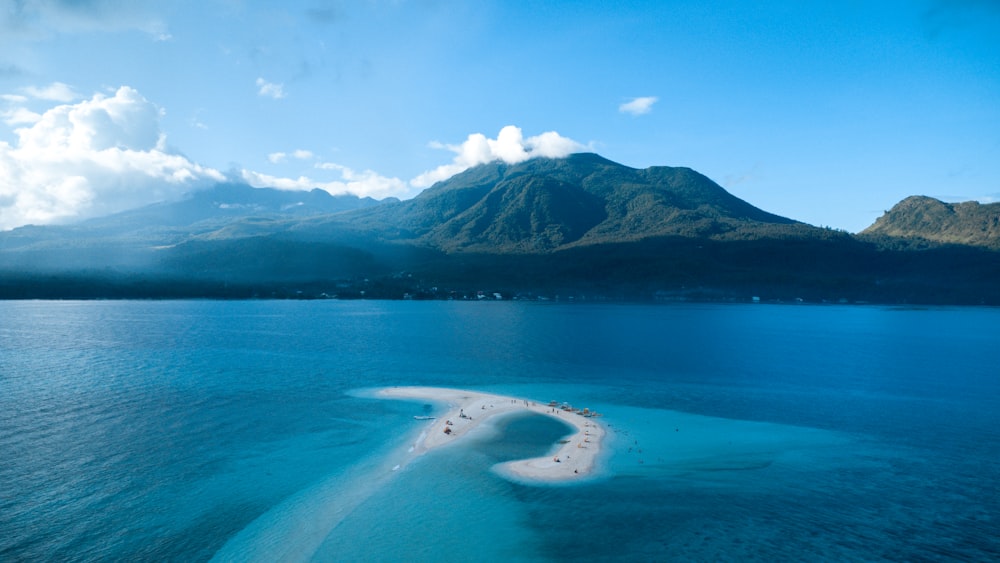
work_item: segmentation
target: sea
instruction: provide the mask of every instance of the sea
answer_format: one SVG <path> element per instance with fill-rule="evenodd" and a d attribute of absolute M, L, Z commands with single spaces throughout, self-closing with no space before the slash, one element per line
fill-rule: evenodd
<path fill-rule="evenodd" d="M 1000 309 L 786 304 L 610 304 L 577 302 L 251 301 L 0 301 L 0 561 L 1000 561 Z M 377 398 L 373 389 L 411 385 L 462 388 L 594 409 L 609 432 L 597 473 L 578 482 L 544 485 L 514 482 L 493 469 L 500 462 L 550 452 L 569 430 L 553 418 L 527 414 L 508 416 L 485 431 L 403 463 L 415 439 L 447 404 Z"/>

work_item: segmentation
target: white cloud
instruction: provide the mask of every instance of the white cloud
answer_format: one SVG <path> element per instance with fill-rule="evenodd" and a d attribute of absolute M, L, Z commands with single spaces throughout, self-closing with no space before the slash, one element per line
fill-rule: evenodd
<path fill-rule="evenodd" d="M 0 141 L 0 230 L 31 223 L 43 224 L 108 214 L 158 201 L 173 199 L 195 188 L 226 179 L 220 172 L 197 164 L 180 155 L 168 152 L 159 124 L 164 112 L 130 87 L 122 87 L 111 96 L 99 94 L 77 103 L 57 105 L 40 114 L 16 114 L 17 106 L 1 115 L 10 122 L 27 125 L 13 130 L 18 140 L 13 145 Z M 412 197 L 420 189 L 477 165 L 495 161 L 516 163 L 539 157 L 558 158 L 589 149 L 580 143 L 552 131 L 525 138 L 520 128 L 507 125 L 492 139 L 480 133 L 471 134 L 461 145 L 430 144 L 456 153 L 451 162 L 406 181 L 369 170 L 357 171 L 337 163 L 317 161 L 314 153 L 305 149 L 271 153 L 267 159 L 276 164 L 291 159 L 311 162 L 318 178 L 302 175 L 296 178 L 285 178 L 244 169 L 238 173 L 242 180 L 255 187 L 272 187 L 288 190 L 322 189 L 332 194 L 353 194 L 363 197 Z M 12 106 L 29 100 L 10 96 L 3 98 Z M 321 178 L 332 171 L 333 179 Z"/>
<path fill-rule="evenodd" d="M 316 163 L 315 168 L 338 172 L 340 179 L 331 181 L 320 181 L 304 176 L 296 178 L 284 178 L 247 170 L 241 172 L 242 180 L 255 187 L 271 187 L 284 190 L 305 191 L 319 188 L 334 195 L 348 194 L 379 199 L 390 196 L 403 197 L 412 195 L 406 182 L 397 178 L 389 178 L 370 170 L 359 172 L 335 163 Z"/>
<path fill-rule="evenodd" d="M 16 144 L 0 143 L 0 230 L 31 223 L 46 223 L 106 214 L 174 197 L 191 189 L 194 184 L 222 181 L 225 177 L 217 171 L 195 164 L 184 157 L 166 151 L 164 137 L 159 128 L 162 111 L 132 88 L 122 87 L 111 97 L 99 94 L 75 104 L 58 105 L 42 113 L 30 125 L 15 130 Z"/>
<path fill-rule="evenodd" d="M 34 123 L 40 120 L 42 116 L 23 107 L 17 107 L 12 109 L 0 111 L 0 120 L 7 124 L 12 126 L 17 125 L 21 125 Z"/>
<path fill-rule="evenodd" d="M 532 156 L 551 158 L 562 158 L 570 154 L 591 149 L 569 138 L 563 137 L 556 132 L 550 131 L 534 137 L 529 138 L 527 142 Z"/>
<path fill-rule="evenodd" d="M 430 143 L 431 148 L 444 148 L 456 153 L 452 163 L 440 166 L 433 170 L 422 173 L 411 181 L 411 185 L 421 188 L 430 186 L 474 166 L 498 160 L 508 163 L 517 163 L 536 157 L 559 158 L 588 149 L 578 142 L 560 135 L 553 131 L 525 139 L 520 128 L 510 125 L 501 129 L 496 139 L 489 139 L 481 133 L 470 134 L 462 145 L 448 145 L 437 142 Z"/>
<path fill-rule="evenodd" d="M 31 124 L 40 121 L 43 116 L 23 106 L 34 100 L 53 102 L 69 102 L 79 98 L 78 94 L 69 86 L 61 82 L 54 82 L 48 86 L 40 87 L 32 86 L 21 88 L 22 94 L 6 94 L 0 95 L 0 101 L 6 102 L 7 108 L 0 108 L 0 120 L 10 126 Z"/>
<path fill-rule="evenodd" d="M 52 149 L 100 151 L 114 147 L 142 151 L 157 149 L 161 141 L 159 126 L 161 111 L 132 88 L 122 87 L 110 98 L 100 94 L 74 105 L 62 105 L 51 109 L 43 114 L 41 119 L 31 127 L 16 130 L 21 148 L 40 150 Z"/>
<path fill-rule="evenodd" d="M 628 102 L 621 104 L 618 109 L 622 113 L 628 113 L 634 116 L 646 114 L 652 110 L 652 106 L 658 101 L 658 97 L 651 96 L 649 97 L 641 97 L 635 98 Z"/>
<path fill-rule="evenodd" d="M 283 99 L 286 95 L 283 89 L 283 84 L 277 84 L 266 81 L 262 78 L 259 78 L 255 81 L 258 88 L 258 95 L 275 99 Z"/>
<path fill-rule="evenodd" d="M 61 82 L 55 82 L 42 88 L 32 86 L 21 89 L 24 93 L 33 98 L 49 101 L 62 102 L 70 102 L 80 97 L 69 86 Z"/>
<path fill-rule="evenodd" d="M 285 152 L 276 152 L 268 154 L 267 160 L 273 164 L 283 163 L 287 161 L 288 157 L 291 157 L 300 160 L 308 160 L 313 159 L 315 155 L 311 151 L 303 149 L 297 149 L 290 154 Z"/>

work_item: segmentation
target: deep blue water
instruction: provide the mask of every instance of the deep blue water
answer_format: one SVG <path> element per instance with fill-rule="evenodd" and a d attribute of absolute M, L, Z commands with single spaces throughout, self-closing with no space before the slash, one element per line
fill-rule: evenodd
<path fill-rule="evenodd" d="M 270 560 L 279 554 L 321 560 L 575 560 L 1000 560 L 1000 310 L 985 308 L 907 309 L 851 306 L 695 305 L 646 306 L 526 303 L 203 301 L 133 302 L 0 302 L 0 560 Z M 612 440 L 604 478 L 581 485 L 542 488 L 509 482 L 489 470 L 498 461 L 545 451 L 563 430 L 538 417 L 516 418 L 461 448 L 435 451 L 396 472 L 390 471 L 401 450 L 424 423 L 412 418 L 436 408 L 417 403 L 372 399 L 363 390 L 390 384 L 462 387 L 590 406 L 604 413 Z"/>

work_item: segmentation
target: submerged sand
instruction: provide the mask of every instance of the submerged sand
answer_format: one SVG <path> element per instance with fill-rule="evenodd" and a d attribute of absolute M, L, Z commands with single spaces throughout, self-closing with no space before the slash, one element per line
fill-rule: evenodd
<path fill-rule="evenodd" d="M 456 389 L 428 387 L 392 387 L 377 390 L 377 396 L 402 399 L 417 399 L 447 403 L 449 408 L 446 413 L 428 422 L 428 428 L 418 437 L 411 450 L 414 455 L 420 455 L 436 448 L 449 445 L 458 441 L 478 425 L 499 415 L 527 411 L 555 418 L 573 427 L 576 432 L 563 439 L 556 449 L 545 456 L 502 463 L 495 469 L 523 481 L 556 482 L 579 480 L 594 473 L 606 430 L 596 419 L 546 403 L 540 403 L 527 399 Z"/>

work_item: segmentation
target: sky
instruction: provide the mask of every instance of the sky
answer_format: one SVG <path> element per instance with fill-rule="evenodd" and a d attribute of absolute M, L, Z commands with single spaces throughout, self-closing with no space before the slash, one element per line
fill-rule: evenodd
<path fill-rule="evenodd" d="M 815 225 L 858 232 L 908 195 L 926 195 L 948 201 L 1000 202 L 1000 0 L 921 0 L 753 2 L 744 1 L 308 0 L 273 2 L 238 0 L 0 0 L 0 229 L 72 221 L 170 199 L 223 180 L 253 185 L 407 199 L 436 182 L 476 164 L 593 152 L 630 167 L 679 166 L 692 167 L 758 208 Z"/>

